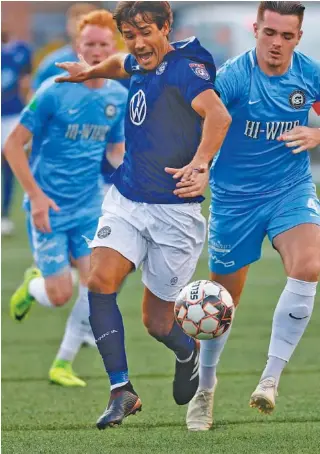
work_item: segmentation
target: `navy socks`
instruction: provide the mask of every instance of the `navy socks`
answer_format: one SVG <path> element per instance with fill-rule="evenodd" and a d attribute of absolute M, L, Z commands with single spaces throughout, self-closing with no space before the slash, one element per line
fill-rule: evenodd
<path fill-rule="evenodd" d="M 124 329 L 122 317 L 116 299 L 117 293 L 109 294 L 101 294 L 88 291 L 90 311 L 89 319 L 96 343 L 103 360 L 106 371 L 108 373 L 111 385 L 111 389 L 121 386 L 128 382 L 128 370 L 124 340 Z"/>

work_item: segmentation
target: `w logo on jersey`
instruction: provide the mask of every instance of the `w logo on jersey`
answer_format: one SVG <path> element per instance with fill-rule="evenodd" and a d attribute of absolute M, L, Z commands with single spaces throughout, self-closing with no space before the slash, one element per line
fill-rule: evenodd
<path fill-rule="evenodd" d="M 145 119 L 147 110 L 145 93 L 140 89 L 131 99 L 130 104 L 130 118 L 133 124 L 137 125 L 138 126 L 142 124 Z"/>

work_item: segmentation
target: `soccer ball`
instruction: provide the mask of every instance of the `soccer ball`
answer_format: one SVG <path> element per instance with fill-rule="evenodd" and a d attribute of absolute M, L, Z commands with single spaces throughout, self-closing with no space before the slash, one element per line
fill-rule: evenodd
<path fill-rule="evenodd" d="M 232 298 L 228 291 L 221 285 L 216 282 L 205 280 L 199 280 L 191 283 L 182 289 L 175 302 L 174 311 L 176 320 L 185 333 L 194 338 L 203 340 L 207 340 L 218 337 L 228 330 L 231 325 L 234 312 L 234 306 Z"/>

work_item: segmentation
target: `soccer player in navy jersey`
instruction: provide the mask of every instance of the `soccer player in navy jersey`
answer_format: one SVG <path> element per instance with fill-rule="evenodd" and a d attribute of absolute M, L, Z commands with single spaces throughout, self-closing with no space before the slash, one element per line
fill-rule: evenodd
<path fill-rule="evenodd" d="M 230 116 L 214 91 L 215 67 L 212 57 L 194 37 L 184 41 L 170 44 L 168 37 L 172 23 L 172 12 L 168 1 L 143 2 L 119 2 L 114 16 L 130 53 L 128 56 L 116 55 L 91 68 L 86 62 L 58 64 L 62 68 L 69 71 L 70 76 L 56 78 L 57 82 L 71 81 L 78 82 L 96 77 L 119 78 L 131 78 L 125 125 L 126 152 L 123 164 L 117 169 L 113 181 L 114 185 L 105 196 L 103 211 L 95 237 L 92 242 L 91 270 L 89 281 L 90 323 L 111 384 L 111 395 L 107 408 L 97 422 L 99 430 L 120 423 L 125 417 L 141 409 L 141 402 L 129 379 L 125 350 L 122 317 L 117 304 L 117 291 L 127 275 L 142 264 L 142 279 L 145 287 L 143 301 L 143 321 L 149 333 L 176 354 L 176 367 L 172 393 L 177 404 L 187 404 L 198 388 L 198 349 L 194 340 L 186 335 L 174 321 L 173 304 L 181 288 L 188 283 L 193 274 L 205 240 L 205 220 L 201 214 L 200 202 L 204 199 L 200 195 L 182 200 L 173 193 L 176 181 L 169 172 L 176 168 L 182 168 L 175 176 L 184 179 L 205 180 L 209 162 L 220 147 L 230 123 Z"/>
<path fill-rule="evenodd" d="M 320 270 L 320 206 L 311 175 L 308 151 L 320 144 L 320 129 L 308 127 L 308 113 L 312 105 L 320 100 L 320 63 L 294 49 L 302 36 L 301 28 L 305 8 L 300 2 L 261 2 L 254 28 L 257 47 L 227 62 L 218 72 L 215 86 L 232 117 L 233 121 L 216 161 L 211 170 L 210 183 L 213 197 L 211 204 L 211 219 L 209 223 L 209 264 L 212 280 L 219 282 L 228 289 L 237 306 L 245 283 L 249 265 L 260 258 L 262 243 L 266 235 L 281 257 L 287 277 L 287 282 L 275 309 L 267 363 L 259 383 L 250 400 L 250 406 L 258 408 L 262 413 L 270 413 L 274 408 L 280 376 L 299 342 L 309 322 L 312 313 Z M 201 341 L 199 390 L 188 407 L 187 424 L 190 430 L 208 430 L 212 424 L 213 397 L 216 384 L 216 366 L 231 330 L 213 341 Z M 190 187 L 177 189 L 179 196 L 189 196 Z"/>
<path fill-rule="evenodd" d="M 68 319 L 64 337 L 56 358 L 49 372 L 50 381 L 63 386 L 86 386 L 85 382 L 75 375 L 72 368 L 72 363 L 83 342 L 92 340 L 92 332 L 89 322 L 89 308 L 87 282 L 90 264 L 90 252 L 85 239 L 93 236 L 97 226 L 103 198 L 101 170 L 102 157 L 108 151 L 114 161 L 122 159 L 124 152 L 124 119 L 128 91 L 115 80 L 96 79 L 80 84 L 57 85 L 50 77 L 40 87 L 22 113 L 18 124 L 9 137 L 3 152 L 26 193 L 24 208 L 27 213 L 29 240 L 37 268 L 28 269 L 25 274 L 24 281 L 11 298 L 11 316 L 21 322 L 29 312 L 35 300 L 43 306 L 52 308 L 66 304 L 72 296 L 72 283 L 70 269 L 70 255 L 79 273 L 79 294 Z M 115 26 L 112 14 L 104 10 L 97 10 L 83 17 L 79 24 L 78 37 L 79 49 L 89 63 L 99 63 L 109 55 L 110 32 Z M 27 159 L 23 146 L 32 139 L 31 164 Z"/>

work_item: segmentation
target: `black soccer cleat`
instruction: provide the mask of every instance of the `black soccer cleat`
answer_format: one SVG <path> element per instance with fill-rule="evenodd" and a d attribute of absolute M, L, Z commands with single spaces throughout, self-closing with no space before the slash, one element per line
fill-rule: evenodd
<path fill-rule="evenodd" d="M 179 405 L 184 405 L 190 402 L 196 393 L 199 383 L 199 350 L 197 344 L 194 349 L 193 353 L 190 359 L 185 362 L 181 362 L 176 359 L 176 366 L 174 379 L 173 384 L 173 395 L 175 402 Z"/>
<path fill-rule="evenodd" d="M 139 397 L 135 392 L 130 382 L 125 385 L 112 391 L 111 394 L 108 405 L 104 413 L 100 417 L 97 422 L 96 425 L 99 430 L 102 430 L 106 428 L 115 426 L 120 425 L 125 417 L 136 414 L 139 411 L 141 411 L 142 407 L 141 401 Z"/>

